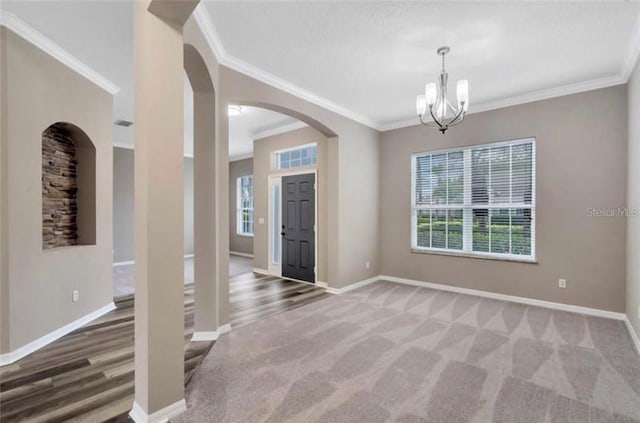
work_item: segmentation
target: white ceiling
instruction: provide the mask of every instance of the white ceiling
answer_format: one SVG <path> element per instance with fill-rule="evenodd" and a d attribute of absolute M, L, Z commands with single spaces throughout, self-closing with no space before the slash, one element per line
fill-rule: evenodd
<path fill-rule="evenodd" d="M 379 127 L 391 126 L 397 122 L 415 118 L 415 96 L 423 90 L 425 82 L 434 81 L 441 64 L 435 52 L 439 46 L 448 45 L 453 49 L 446 65 L 450 75 L 450 90 L 454 91 L 456 79 L 469 79 L 472 110 L 482 104 L 552 89 L 572 84 L 598 80 L 593 86 L 624 82 L 620 75 L 630 48 L 640 4 L 632 2 L 473 2 L 245 2 L 207 1 L 206 7 L 222 45 L 228 55 L 348 110 Z"/>
<path fill-rule="evenodd" d="M 134 121 L 133 80 L 133 55 L 132 4 L 127 1 L 26 1 L 1 0 L 0 5 L 2 10 L 12 13 L 81 61 L 117 85 L 121 89 L 114 97 L 114 120 L 119 119 Z M 299 126 L 301 122 L 281 114 L 262 109 L 246 108 L 246 112 L 237 117 L 230 118 L 230 131 L 229 150 L 231 159 L 251 155 L 253 150 L 252 137 L 259 136 L 265 131 L 276 131 Z M 193 156 L 193 126 L 192 93 L 188 80 L 185 75 L 185 155 Z M 114 144 L 122 146 L 134 146 L 134 126 L 126 128 L 114 125 Z"/>
<path fill-rule="evenodd" d="M 226 56 L 223 61 L 251 71 L 319 103 L 380 129 L 414 121 L 414 96 L 423 90 L 425 82 L 435 80 L 440 64 L 434 50 L 445 43 L 453 48 L 447 65 L 452 92 L 456 79 L 465 78 L 470 82 L 471 111 L 483 109 L 489 104 L 506 104 L 623 82 L 640 43 L 640 32 L 637 21 L 640 4 L 635 2 L 569 3 L 531 2 L 450 2 L 235 2 L 206 0 L 205 6 Z M 1 0 L 1 8 L 13 13 L 121 88 L 114 101 L 114 119 L 133 120 L 133 82 L 132 7 L 129 1 L 25 1 Z M 263 112 L 232 118 L 230 150 L 235 157 L 247 154 L 250 136 L 264 128 L 290 123 L 285 116 Z M 133 145 L 133 127 L 127 128 L 114 127 L 114 142 Z M 186 127 L 187 138 L 193 129 Z"/>

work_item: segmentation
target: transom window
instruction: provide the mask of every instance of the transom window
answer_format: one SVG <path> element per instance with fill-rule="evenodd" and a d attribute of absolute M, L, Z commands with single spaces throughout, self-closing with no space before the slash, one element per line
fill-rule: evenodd
<path fill-rule="evenodd" d="M 254 211 L 253 192 L 253 176 L 250 175 L 237 178 L 237 194 L 236 198 L 237 204 L 237 217 L 236 221 L 237 225 L 237 235 L 253 236 L 254 230 L 254 222 L 253 215 Z"/>
<path fill-rule="evenodd" d="M 315 166 L 317 163 L 317 144 L 309 144 L 303 146 L 290 149 L 281 150 L 274 153 L 275 155 L 275 163 L 277 169 L 288 169 L 311 166 Z"/>
<path fill-rule="evenodd" d="M 414 154 L 412 158 L 412 248 L 416 251 L 429 251 L 530 261 L 535 259 L 535 139 L 525 139 L 443 151 Z"/>

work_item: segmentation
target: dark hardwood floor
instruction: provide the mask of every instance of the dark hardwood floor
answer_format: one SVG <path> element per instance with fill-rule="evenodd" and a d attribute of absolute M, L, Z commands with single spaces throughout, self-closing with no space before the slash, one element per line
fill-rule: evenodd
<path fill-rule="evenodd" d="M 15 363 L 0 368 L 0 422 L 51 422 L 74 421 L 83 422 L 126 421 L 133 402 L 134 386 L 134 348 L 133 295 L 116 298 L 115 310 Z M 324 289 L 308 284 L 304 284 L 273 277 L 247 273 L 230 279 L 231 327 L 244 325 L 330 296 Z M 185 383 L 186 385 L 214 342 L 192 342 L 194 299 L 193 285 L 186 285 L 185 290 Z"/>

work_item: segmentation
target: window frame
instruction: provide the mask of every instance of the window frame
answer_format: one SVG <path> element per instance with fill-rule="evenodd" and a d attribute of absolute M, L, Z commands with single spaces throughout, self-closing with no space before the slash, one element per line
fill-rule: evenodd
<path fill-rule="evenodd" d="M 411 252 L 415 253 L 449 255 L 464 257 L 533 263 L 537 263 L 536 248 L 536 166 L 536 141 L 534 136 L 518 139 L 458 147 L 414 153 L 411 156 L 411 193 L 410 208 L 411 230 Z M 531 204 L 519 203 L 503 203 L 473 204 L 471 192 L 472 184 L 472 169 L 470 161 L 474 150 L 495 148 L 531 144 L 532 175 L 531 188 Z M 529 256 L 520 254 L 473 251 L 473 209 L 500 210 L 531 209 L 531 243 Z M 462 204 L 420 205 L 416 204 L 416 184 L 417 158 L 425 156 L 435 155 L 454 152 L 463 152 L 463 200 Z M 463 216 L 463 245 L 461 250 L 418 246 L 417 239 L 417 213 L 422 210 L 462 210 Z"/>
<path fill-rule="evenodd" d="M 243 215 L 245 210 L 249 212 L 251 225 L 251 227 L 255 232 L 254 208 L 254 180 L 253 175 L 244 175 L 236 178 L 236 235 L 246 237 L 254 237 L 254 232 L 244 232 L 243 222 Z M 249 178 L 251 182 L 251 207 L 243 207 L 242 200 L 242 193 L 243 179 Z"/>
<path fill-rule="evenodd" d="M 289 171 L 293 170 L 300 169 L 312 168 L 317 167 L 318 159 L 318 147 L 317 143 L 314 142 L 310 143 L 304 144 L 278 150 L 272 152 L 272 169 L 279 171 Z M 299 150 L 301 153 L 303 149 L 304 150 L 311 148 L 311 147 L 315 147 L 315 161 L 307 165 L 301 165 L 293 167 L 291 166 L 285 168 L 281 167 L 281 157 L 283 153 L 290 153 Z M 299 159 L 302 161 L 302 158 Z"/>

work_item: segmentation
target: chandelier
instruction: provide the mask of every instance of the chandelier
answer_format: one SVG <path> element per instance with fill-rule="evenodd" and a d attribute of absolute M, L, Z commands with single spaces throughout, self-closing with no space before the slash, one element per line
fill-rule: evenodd
<path fill-rule="evenodd" d="M 459 124 L 463 119 L 468 109 L 469 97 L 467 80 L 461 80 L 457 82 L 457 109 L 452 106 L 447 96 L 447 89 L 448 75 L 445 69 L 445 57 L 450 51 L 450 47 L 444 46 L 437 49 L 437 54 L 442 56 L 442 68 L 439 79 L 439 89 L 434 82 L 426 83 L 425 90 L 425 95 L 417 95 L 416 104 L 417 112 L 420 123 L 426 126 L 438 129 L 443 135 L 449 127 Z M 434 121 L 428 121 L 429 117 Z"/>

